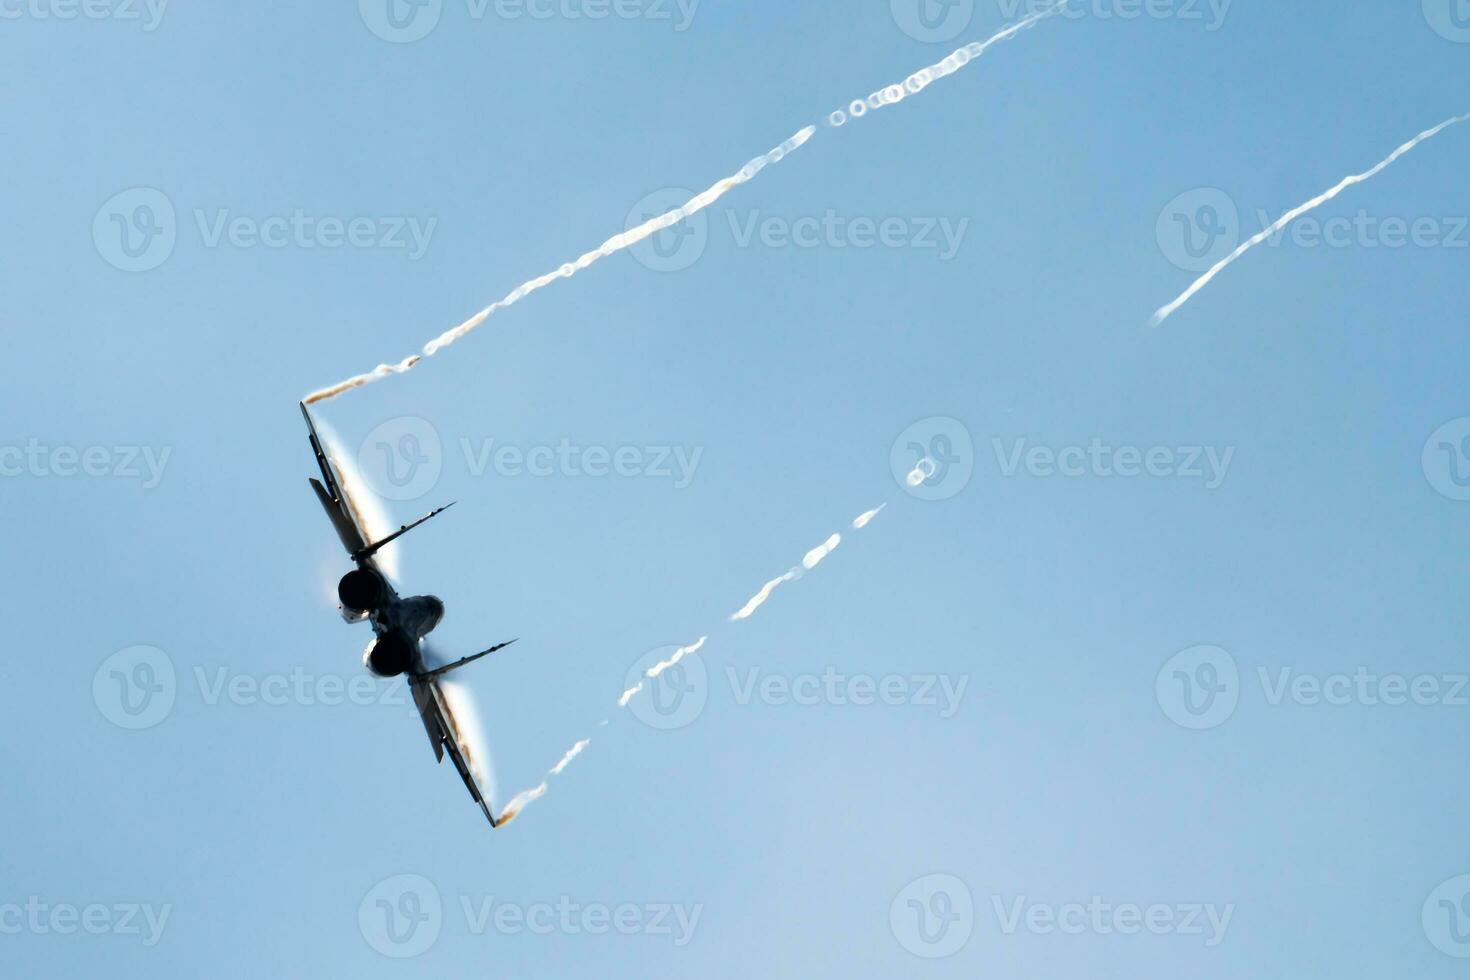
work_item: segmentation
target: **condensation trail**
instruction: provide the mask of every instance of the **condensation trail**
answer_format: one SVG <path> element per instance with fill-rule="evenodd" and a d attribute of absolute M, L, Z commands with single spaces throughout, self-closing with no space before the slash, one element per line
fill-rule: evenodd
<path fill-rule="evenodd" d="M 550 777 L 560 776 L 566 769 L 591 743 L 591 739 L 584 739 L 577 742 L 548 773 L 548 778 L 535 787 L 518 794 L 506 805 L 502 812 L 500 823 L 502 827 L 516 818 L 530 804 L 543 797 L 548 791 Z"/>
<path fill-rule="evenodd" d="M 1346 178 L 1330 190 L 1288 212 L 1270 226 L 1241 245 L 1200 277 L 1174 301 L 1155 312 L 1150 322 L 1150 326 L 1157 327 L 1192 298 L 1225 269 L 1251 249 L 1277 234 L 1294 220 L 1336 197 L 1348 188 L 1371 179 L 1416 147 L 1454 125 L 1470 120 L 1470 112 L 1450 119 L 1421 133 L 1398 148 L 1385 159 L 1369 170 Z"/>
<path fill-rule="evenodd" d="M 380 364 L 377 368 L 310 394 L 303 401 L 312 405 L 393 375 L 406 373 L 424 360 L 476 329 L 495 313 L 554 282 L 572 276 L 601 259 L 621 251 L 711 206 L 733 188 L 748 182 L 769 165 L 780 161 L 810 140 L 817 128 L 808 125 L 771 151 L 750 161 L 736 174 L 723 179 L 682 206 L 610 238 L 602 246 L 555 270 L 526 282 L 501 299 L 425 345 L 421 351 L 395 363 Z M 903 82 L 884 87 L 864 99 L 853 100 L 846 109 L 831 113 L 826 121 L 829 126 L 840 127 L 851 119 L 899 102 L 980 58 L 991 46 L 1011 38 L 1064 10 L 1072 0 L 1059 0 L 1055 4 L 1006 27 L 984 41 L 971 42 L 939 62 L 909 75 Z"/>
<path fill-rule="evenodd" d="M 737 173 L 721 180 L 685 204 L 632 229 L 613 236 L 596 249 L 584 254 L 574 262 L 564 264 L 559 269 L 523 283 L 505 297 L 482 310 L 468 320 L 427 343 L 420 354 L 413 355 L 396 364 L 383 364 L 375 369 L 309 395 L 304 402 L 311 404 L 326 400 L 394 374 L 406 373 L 419 363 L 473 331 L 492 315 L 559 279 L 569 278 L 603 258 L 620 252 L 709 207 L 734 188 L 750 181 L 769 165 L 780 161 L 806 143 L 816 132 L 815 126 L 807 126 L 767 153 L 752 159 Z"/>
<path fill-rule="evenodd" d="M 831 555 L 842 542 L 841 534 L 833 534 L 822 544 L 808 552 L 800 565 L 768 583 L 736 614 L 730 617 L 731 623 L 747 619 L 767 600 L 779 585 L 802 576 L 803 570 L 810 571 Z M 502 813 L 502 825 L 516 818 L 528 806 L 546 795 L 551 777 L 560 776 L 591 742 L 589 738 L 576 743 L 540 784 L 516 795 L 505 807 Z M 710 637 L 706 634 L 687 646 L 678 648 L 669 658 L 645 669 L 642 680 L 621 694 L 617 702 L 619 709 L 626 709 L 636 697 L 646 689 L 646 682 L 654 679 L 704 648 Z M 917 486 L 935 472 L 935 463 L 925 458 L 904 479 L 908 486 Z M 858 516 L 850 524 L 856 531 L 865 528 L 889 505 L 885 503 Z M 608 722 L 604 719 L 598 727 L 606 726 Z"/>
<path fill-rule="evenodd" d="M 865 99 L 854 99 L 845 110 L 839 109 L 829 114 L 826 121 L 829 126 L 840 127 L 871 112 L 899 102 L 922 91 L 935 81 L 953 74 L 984 55 L 991 46 L 1007 40 L 1064 10 L 1072 0 L 1060 0 L 1055 4 L 1002 29 L 983 42 L 972 42 L 958 49 L 939 62 L 909 75 L 903 82 L 889 85 L 872 93 Z"/>
<path fill-rule="evenodd" d="M 654 679 L 667 670 L 679 664 L 686 656 L 698 652 L 708 640 L 708 636 L 704 636 L 691 645 L 677 649 L 670 658 L 647 669 L 644 674 L 645 679 Z M 644 683 L 641 681 L 623 693 L 618 702 L 619 708 L 625 708 L 631 701 L 633 697 L 644 689 Z"/>
<path fill-rule="evenodd" d="M 793 568 L 781 576 L 772 580 L 765 585 L 738 611 L 730 617 L 731 623 L 747 619 L 769 599 L 777 587 L 793 580 L 798 577 L 798 572 Z"/>

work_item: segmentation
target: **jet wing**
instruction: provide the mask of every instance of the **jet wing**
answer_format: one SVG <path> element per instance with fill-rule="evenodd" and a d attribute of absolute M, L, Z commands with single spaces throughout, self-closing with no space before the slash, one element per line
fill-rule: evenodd
<path fill-rule="evenodd" d="M 411 677 L 409 682 L 413 697 L 439 763 L 448 754 L 471 796 L 494 828 L 499 825 L 474 773 L 472 758 L 455 721 L 453 713 L 436 677 Z"/>
<path fill-rule="evenodd" d="M 300 408 L 310 430 L 310 442 L 322 475 L 322 480 L 312 478 L 310 482 L 320 502 L 349 554 L 355 557 L 369 548 L 369 542 L 353 509 L 351 499 L 344 493 L 333 464 L 326 454 L 310 412 L 303 403 Z"/>

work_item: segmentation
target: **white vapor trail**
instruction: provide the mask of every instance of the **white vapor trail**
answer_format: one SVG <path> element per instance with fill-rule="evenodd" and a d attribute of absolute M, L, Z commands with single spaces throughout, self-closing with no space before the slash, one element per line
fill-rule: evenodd
<path fill-rule="evenodd" d="M 747 619 L 767 601 L 778 586 L 801 577 L 804 570 L 810 571 L 832 554 L 842 541 L 841 534 L 833 534 L 823 543 L 806 554 L 800 564 L 767 584 L 738 612 L 729 618 L 732 623 Z M 540 784 L 515 796 L 503 810 L 502 823 L 509 822 L 548 792 L 550 778 L 561 775 L 590 743 L 590 739 L 584 739 L 573 746 Z M 711 638 L 706 634 L 691 644 L 677 649 L 669 658 L 646 669 L 641 680 L 622 694 L 616 703 L 620 709 L 627 708 L 635 698 L 646 689 L 647 683 L 682 662 L 685 658 L 702 650 Z M 925 459 L 906 477 L 905 483 L 915 487 L 934 472 L 932 460 Z M 889 505 L 885 503 L 858 516 L 850 524 L 855 531 L 865 528 Z M 607 725 L 609 721 L 603 720 L 598 727 Z"/>
<path fill-rule="evenodd" d="M 577 742 L 548 773 L 548 778 L 535 787 L 518 794 L 503 808 L 500 822 L 502 826 L 515 819 L 527 806 L 543 797 L 548 791 L 550 777 L 560 776 L 566 769 L 591 743 L 591 739 L 584 739 Z"/>
<path fill-rule="evenodd" d="M 972 42 L 958 49 L 939 62 L 911 74 L 903 82 L 889 85 L 872 93 L 865 99 L 854 99 L 845 110 L 837 109 L 828 116 L 827 123 L 834 127 L 841 127 L 850 119 L 858 119 L 870 112 L 902 101 L 909 96 L 917 94 L 936 81 L 953 74 L 984 55 L 991 46 L 1007 40 L 1064 10 L 1072 0 L 1059 0 L 1054 4 L 1002 29 L 983 42 Z"/>
<path fill-rule="evenodd" d="M 492 315 L 560 279 L 569 278 L 603 258 L 615 254 L 711 206 L 732 189 L 750 181 L 767 166 L 780 161 L 810 140 L 818 129 L 809 124 L 770 152 L 752 159 L 738 173 L 719 181 L 684 205 L 611 238 L 593 250 L 551 272 L 528 281 L 456 327 L 425 344 L 421 351 L 395 363 L 383 363 L 374 369 L 308 395 L 304 400 L 308 405 L 321 402 L 385 378 L 411 371 L 415 366 L 479 327 Z M 902 83 L 891 84 L 828 115 L 828 126 L 839 127 L 851 119 L 899 102 L 980 58 L 991 46 L 1011 38 L 1066 8 L 1072 0 L 1059 0 L 1054 4 L 1006 27 L 984 41 L 971 42 L 939 62 L 909 75 Z"/>
<path fill-rule="evenodd" d="M 737 173 L 721 180 L 683 205 L 627 231 L 615 235 L 593 250 L 551 272 L 523 283 L 502 299 L 485 308 L 463 323 L 427 343 L 420 354 L 412 355 L 396 364 L 383 364 L 375 369 L 313 393 L 304 400 L 308 405 L 320 402 L 395 374 L 405 374 L 425 358 L 432 356 L 474 330 L 493 314 L 560 279 L 569 278 L 603 258 L 622 251 L 679 222 L 709 207 L 735 187 L 748 182 L 769 165 L 780 161 L 806 143 L 816 132 L 815 126 L 807 126 L 767 153 L 752 159 Z"/>
<path fill-rule="evenodd" d="M 1242 244 L 1201 276 L 1174 301 L 1155 312 L 1149 323 L 1154 327 L 1159 326 L 1223 271 L 1251 249 L 1274 236 L 1296 219 L 1335 198 L 1348 188 L 1366 181 L 1380 173 L 1406 154 L 1450 127 L 1470 120 L 1470 113 L 1453 117 L 1424 132 L 1399 147 L 1390 155 L 1368 171 L 1347 177 L 1331 189 L 1285 214 L 1273 224 Z"/>
<path fill-rule="evenodd" d="M 776 588 L 798 577 L 797 569 L 792 569 L 767 583 L 738 611 L 729 618 L 732 623 L 750 618 L 771 596 Z"/>
<path fill-rule="evenodd" d="M 708 636 L 703 636 L 694 644 L 677 649 L 669 659 L 654 665 L 646 670 L 644 675 L 645 679 L 655 679 L 664 672 L 680 663 L 686 656 L 698 652 L 708 640 Z M 643 690 L 645 685 L 641 680 L 631 688 L 624 692 L 617 703 L 620 708 L 625 708 L 637 694 Z"/>

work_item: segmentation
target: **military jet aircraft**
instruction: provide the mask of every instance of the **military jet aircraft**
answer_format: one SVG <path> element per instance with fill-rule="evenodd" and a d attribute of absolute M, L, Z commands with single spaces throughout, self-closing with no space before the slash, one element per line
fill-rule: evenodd
<path fill-rule="evenodd" d="M 442 601 L 434 596 L 401 597 L 375 559 L 383 548 L 450 508 L 445 506 L 375 542 L 369 540 L 361 514 L 326 453 L 308 408 L 300 405 L 309 429 L 311 445 L 323 478 L 309 481 L 355 566 L 340 580 L 337 591 L 342 615 L 348 623 L 370 622 L 376 639 L 363 656 L 366 669 L 383 678 L 405 675 L 438 762 L 447 754 L 493 828 L 501 825 L 477 781 L 469 751 L 438 681 L 447 675 L 510 645 L 514 639 L 442 667 L 430 668 L 425 661 L 425 639 L 439 624 L 446 610 Z"/>

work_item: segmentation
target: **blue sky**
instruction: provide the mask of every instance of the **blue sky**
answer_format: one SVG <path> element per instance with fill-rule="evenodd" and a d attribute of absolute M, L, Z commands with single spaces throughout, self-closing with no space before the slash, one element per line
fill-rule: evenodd
<path fill-rule="evenodd" d="M 1228 246 L 1470 103 L 1467 5 L 1086 0 L 900 105 L 832 129 L 827 114 L 1025 13 L 1012 2 L 771 4 L 639 0 L 401 6 L 262 2 L 235 7 L 0 0 L 3 303 L 6 433 L 0 437 L 11 660 L 0 898 L 0 971 L 13 976 L 530 975 L 1161 977 L 1459 975 L 1470 945 L 1463 764 L 1470 405 L 1465 396 L 1470 127 L 1453 128 L 1232 267 L 1159 330 L 1147 318 L 1189 284 L 1203 248 Z M 408 353 L 523 282 L 577 258 L 680 189 L 704 189 L 810 123 L 812 141 L 709 209 L 694 234 L 610 259 L 527 298 L 413 371 L 319 406 L 397 521 L 460 501 L 401 549 L 403 587 L 443 596 L 450 613 L 434 639 L 447 656 L 523 639 L 464 677 L 492 742 L 497 800 L 534 785 L 577 739 L 593 742 L 516 823 L 492 834 L 448 767 L 437 768 L 399 685 L 362 679 L 364 628 L 343 626 L 329 596 L 346 563 L 304 480 L 314 472 L 296 402 L 309 391 Z M 653 709 L 617 710 L 630 670 L 707 634 L 710 640 Z M 757 590 L 839 530 L 842 546 L 743 623 L 726 621 Z M 943 458 L 944 470 L 915 494 L 899 485 L 914 443 Z M 864 531 L 848 522 L 888 501 Z"/>

